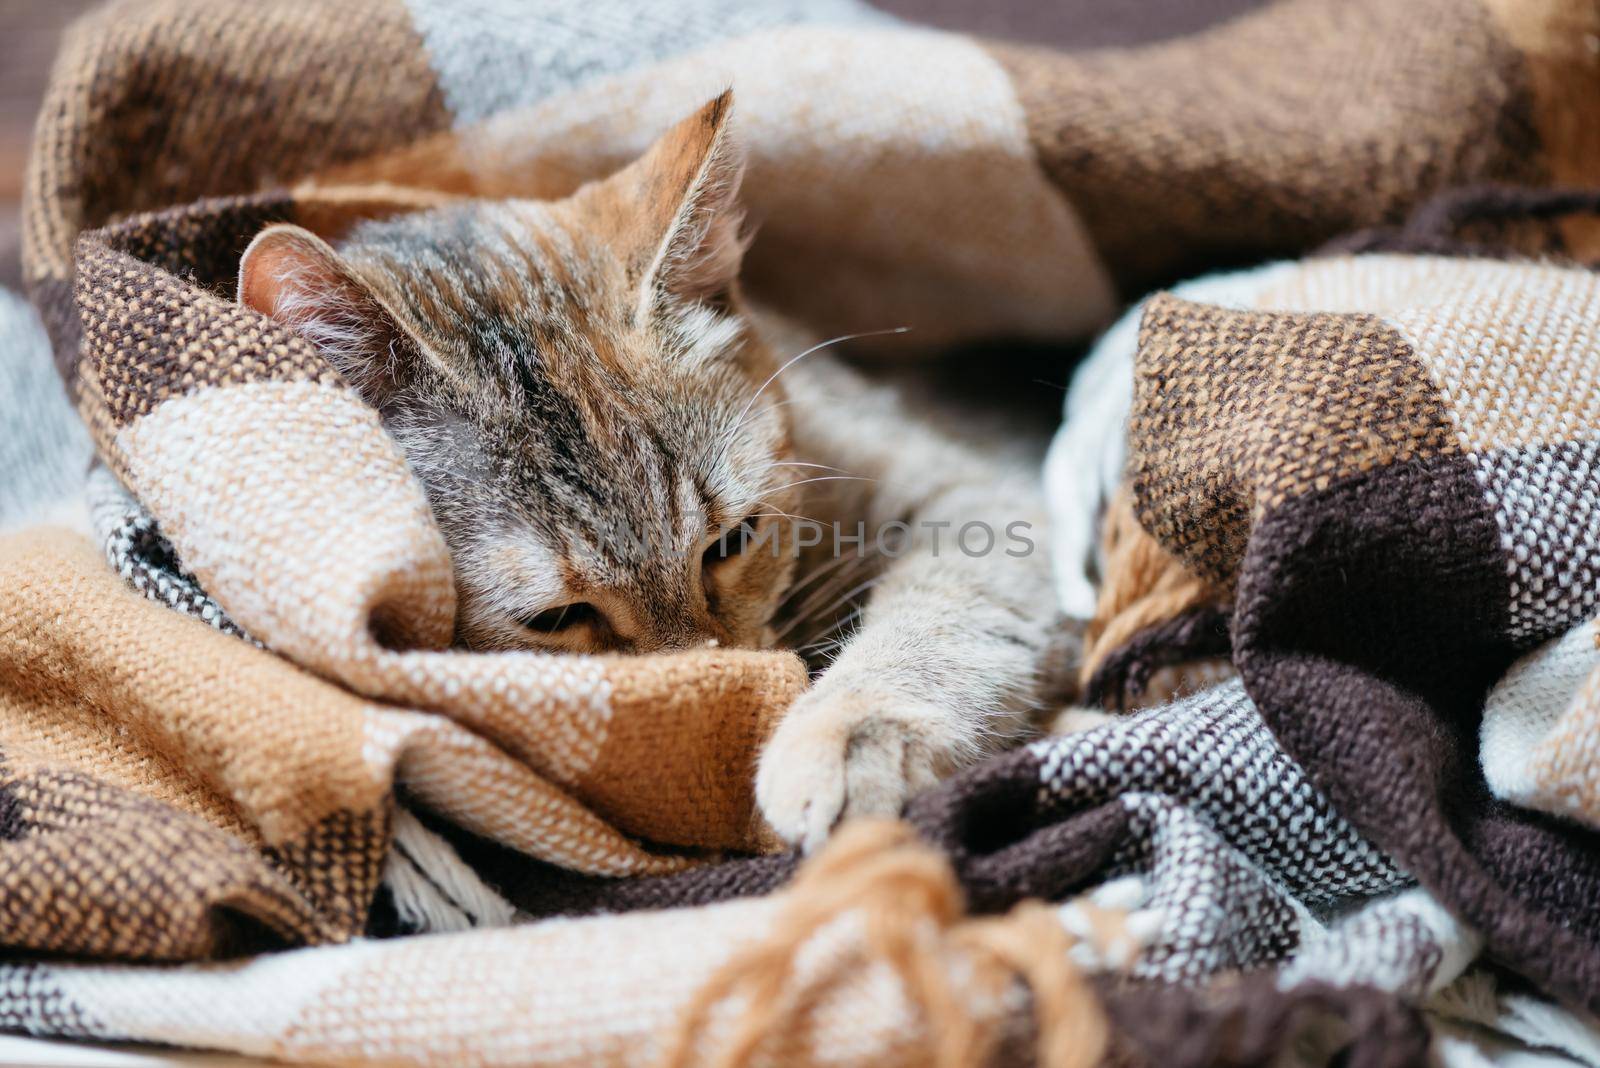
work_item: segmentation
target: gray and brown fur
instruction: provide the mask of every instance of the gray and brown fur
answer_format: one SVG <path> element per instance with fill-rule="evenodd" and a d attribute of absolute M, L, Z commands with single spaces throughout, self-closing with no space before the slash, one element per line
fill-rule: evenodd
<path fill-rule="evenodd" d="M 956 443 L 921 423 L 892 391 L 871 385 L 823 352 L 794 361 L 810 341 L 750 310 L 740 296 L 736 274 L 744 247 L 737 193 L 742 165 L 729 129 L 730 93 L 671 129 L 636 163 L 562 201 L 467 201 L 359 226 L 333 247 L 298 227 L 274 226 L 257 237 L 241 264 L 240 300 L 302 330 L 379 411 L 425 487 L 454 558 L 461 604 L 457 636 L 468 647 L 648 652 L 712 643 L 760 648 L 799 634 L 834 638 L 829 666 L 783 721 L 762 758 L 757 793 L 769 822 L 788 839 L 814 846 L 844 814 L 897 810 L 907 794 L 1010 736 L 1033 701 L 1038 663 L 1053 615 L 1044 558 L 938 552 L 917 532 L 893 558 L 808 559 L 798 581 L 792 535 L 795 516 L 872 531 L 887 523 L 1043 523 L 1030 471 Z"/>

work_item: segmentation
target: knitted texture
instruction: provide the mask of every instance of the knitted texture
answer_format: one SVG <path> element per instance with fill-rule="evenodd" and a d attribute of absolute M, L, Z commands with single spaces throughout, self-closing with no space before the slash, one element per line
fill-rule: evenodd
<path fill-rule="evenodd" d="M 132 0 L 78 26 L 69 37 L 28 174 L 25 273 L 66 362 L 78 354 L 69 287 L 76 235 L 129 212 L 301 182 L 397 184 L 488 195 L 558 195 L 615 168 L 722 85 L 734 84 L 751 164 L 745 192 L 763 227 L 748 260 L 747 282 L 761 298 L 834 334 L 911 322 L 924 343 L 984 334 L 1078 334 L 1109 319 L 1115 294 L 1225 260 L 1294 252 L 1352 228 L 1396 221 L 1412 203 L 1452 184 L 1477 181 L 1593 181 L 1600 168 L 1589 102 L 1600 78 L 1581 43 L 1600 17 L 1582 0 L 1412 2 L 1287 0 L 1188 38 L 1143 47 L 1063 54 L 976 41 L 902 25 L 850 0 L 700 4 L 593 4 L 537 20 L 514 4 L 365 0 L 330 23 L 316 1 L 210 4 L 198 15 L 180 3 Z M 128 168 L 128 159 L 161 158 L 167 166 Z"/>
<path fill-rule="evenodd" d="M 1060 54 L 911 28 L 848 0 L 584 5 L 560 12 L 506 3 L 119 0 L 70 31 L 45 107 L 27 180 L 25 274 L 62 378 L 100 461 L 90 502 L 99 541 L 34 530 L 0 544 L 0 946 L 35 956 L 0 964 L 0 1026 L 47 1034 L 218 1047 L 302 1061 L 632 1065 L 677 1048 L 794 1063 L 922 1064 L 931 1050 L 1033 1050 L 1069 1062 L 1068 1032 L 1164 1063 L 1270 1062 L 1330 1014 L 1345 1024 L 1352 1064 L 1406 1063 L 1427 1041 L 1416 1007 L 1485 945 L 1501 961 L 1578 1004 L 1600 1008 L 1600 879 L 1591 832 L 1492 801 L 1472 763 L 1481 697 L 1513 659 L 1592 616 L 1600 534 L 1590 498 L 1598 304 L 1592 276 L 1554 267 L 1352 256 L 1283 267 L 1228 306 L 1160 294 L 1146 304 L 1130 371 L 1126 446 L 1103 451 L 1099 479 L 1126 454 L 1127 504 L 1101 574 L 1063 589 L 1104 609 L 1093 647 L 1100 689 L 1156 696 L 1188 658 L 1230 656 L 1240 678 L 1189 671 L 1179 702 L 999 758 L 918 801 L 909 819 L 932 847 L 881 883 L 842 863 L 786 898 L 797 859 L 763 849 L 750 786 L 755 755 L 806 677 L 790 654 L 712 650 L 631 659 L 455 651 L 451 564 L 420 487 L 378 421 L 305 338 L 234 302 L 240 252 L 266 224 L 292 221 L 333 239 L 354 223 L 462 195 L 555 197 L 614 169 L 723 84 L 736 86 L 756 237 L 745 272 L 753 294 L 827 335 L 909 322 L 926 346 L 988 335 L 1080 336 L 1108 321 L 1121 294 L 1223 259 L 1295 253 L 1351 228 L 1395 223 L 1415 201 L 1456 182 L 1596 180 L 1596 57 L 1580 47 L 1596 16 L 1584 0 L 1288 0 L 1189 38 L 1139 48 Z M 1509 800 L 1582 816 L 1593 720 L 1581 698 L 1552 723 L 1543 687 L 1488 778 Z M 1583 254 L 1583 230 L 1554 224 L 1512 233 L 1538 250 Z M 883 922 L 883 885 L 912 886 L 915 914 Z M 743 974 L 795 1002 L 756 1004 L 727 977 Z"/>
<path fill-rule="evenodd" d="M 1508 801 L 1600 827 L 1600 780 L 1597 776 L 1597 760 L 1600 756 L 1600 642 L 1594 620 L 1586 620 L 1517 662 L 1487 698 L 1481 730 L 1481 753 L 1485 777 L 1492 792 Z"/>
<path fill-rule="evenodd" d="M 1588 271 L 1531 263 L 1380 255 L 1330 258 L 1262 271 L 1248 307 L 1208 305 L 1161 294 L 1144 305 L 1139 342 L 1128 350 L 1128 480 L 1136 514 L 1170 560 L 1165 567 L 1108 573 L 1105 585 L 1147 592 L 1110 606 L 1107 632 L 1183 573 L 1217 584 L 1208 604 L 1228 610 L 1233 663 L 1262 715 L 1337 808 L 1484 940 L 1489 951 L 1547 988 L 1594 1010 L 1600 964 L 1600 933 L 1592 895 L 1600 877 L 1593 805 L 1595 556 L 1600 537 L 1589 454 L 1600 417 L 1590 383 L 1600 362 L 1600 277 Z M 1177 604 L 1102 661 L 1187 652 Z M 1548 821 L 1499 804 L 1495 796 L 1580 822 Z"/>
<path fill-rule="evenodd" d="M 1026 977 L 1048 1018 L 1047 1064 L 1092 1064 L 1106 1024 L 1085 977 L 1114 969 L 1134 946 L 1126 931 L 1134 919 L 1113 901 L 1080 900 L 1049 907 L 1035 903 L 1002 919 L 966 919 L 948 862 L 901 829 L 887 841 L 863 826 L 827 849 L 789 891 L 761 898 L 688 908 L 290 951 L 242 962 L 153 969 L 103 964 L 28 962 L 0 964 L 0 1023 L 79 1037 L 118 1037 L 231 1048 L 288 1061 L 316 1063 L 573 1065 L 653 1063 L 678 1042 L 679 1055 L 717 1049 L 743 1021 L 718 1012 L 687 1016 L 688 1031 L 676 1024 L 693 990 L 728 993 L 728 1007 L 751 1013 L 788 1008 L 786 1027 L 756 1029 L 763 1063 L 809 1064 L 834 1060 L 916 1068 L 986 1032 L 1015 1055 L 1028 1044 L 1010 1025 L 1029 1011 L 1024 991 L 1007 984 L 1014 972 Z M 750 961 L 766 961 L 782 989 L 722 984 L 746 975 Z M 906 953 L 873 953 L 873 926 L 893 926 Z M 950 1063 L 979 1063 L 966 1055 Z"/>
<path fill-rule="evenodd" d="M 1072 958 L 1077 969 L 1130 975 L 1138 984 L 1101 983 L 1100 994 L 1121 1046 L 1153 1060 L 1199 1066 L 1226 1047 L 1242 1062 L 1268 1061 L 1281 1046 L 1305 1040 L 1326 1015 L 1378 1021 L 1353 1051 L 1355 1064 L 1404 1063 L 1390 1058 L 1425 1041 L 1425 1030 L 1404 1005 L 1452 982 L 1476 952 L 1478 941 L 1339 816 L 1281 748 L 1236 681 L 1178 703 L 1072 736 L 1040 742 L 965 775 L 917 802 L 910 819 L 925 841 L 938 847 L 974 912 L 1000 915 L 1029 899 L 1062 900 L 1076 887 L 1101 884 L 1088 901 L 1072 900 L 1054 911 L 1068 934 L 1093 948 Z M 458 1053 L 480 1063 L 582 1063 L 583 1056 L 649 1060 L 694 990 L 737 955 L 763 944 L 784 912 L 809 907 L 833 891 L 812 879 L 794 902 L 787 892 L 735 902 L 783 885 L 793 872 L 793 858 L 774 855 L 666 877 L 626 880 L 564 896 L 566 906 L 609 915 L 532 924 L 488 939 L 480 932 L 267 955 L 241 969 L 202 965 L 158 972 L 117 964 L 20 964 L 0 969 L 0 988 L 17 992 L 0 1007 L 21 1015 L 48 999 L 84 1023 L 54 1033 L 170 1039 L 175 1020 L 185 1041 L 309 1061 L 352 1055 L 350 1041 L 365 1043 L 368 1057 L 422 1061 Z M 864 905 L 847 897 L 776 976 L 785 988 L 821 990 L 812 1008 L 762 1040 L 763 1053 L 811 1064 L 819 1042 L 847 1043 L 875 1063 L 925 1063 L 927 1034 L 903 988 L 829 963 L 865 952 L 850 916 Z M 995 1002 L 957 987 L 955 996 L 981 1027 L 994 1025 Z M 1205 982 L 1244 970 L 1257 975 L 1244 996 L 1205 991 Z M 491 967 L 498 979 L 462 1009 L 448 995 Z M 717 1016 L 701 1040 L 717 1050 L 730 1020 Z M 922 913 L 903 887 L 893 905 L 902 920 Z M 1149 1016 L 1145 1003 L 1155 989 L 1167 991 L 1158 1016 Z M 516 1024 L 532 1005 L 542 1007 L 537 1027 Z M 972 982 L 971 970 L 951 963 L 953 983 Z M 1002 1014 L 1025 1014 L 1023 1006 L 1001 1001 Z M 839 1014 L 865 998 L 872 1009 Z M 411 1022 L 396 1029 L 396 1003 Z"/>

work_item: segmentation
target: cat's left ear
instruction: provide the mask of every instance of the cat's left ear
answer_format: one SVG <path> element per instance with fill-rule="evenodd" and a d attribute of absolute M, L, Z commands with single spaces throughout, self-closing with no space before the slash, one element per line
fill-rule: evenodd
<path fill-rule="evenodd" d="M 731 88 L 668 131 L 637 161 L 605 183 L 631 200 L 634 237 L 630 269 L 638 275 L 638 317 L 647 317 L 664 299 L 719 304 L 730 298 L 749 237 L 743 232 L 744 214 L 738 198 L 745 160 L 731 127 L 733 97 Z"/>
<path fill-rule="evenodd" d="M 275 224 L 258 234 L 241 257 L 238 301 L 292 328 L 312 342 L 338 371 L 375 408 L 386 411 L 407 384 L 403 355 L 411 353 L 411 338 L 377 296 L 360 281 L 333 248 L 308 230 L 290 224 Z"/>

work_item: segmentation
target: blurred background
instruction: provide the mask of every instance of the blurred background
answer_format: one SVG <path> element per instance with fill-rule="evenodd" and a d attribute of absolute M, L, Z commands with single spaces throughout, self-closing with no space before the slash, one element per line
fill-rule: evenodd
<path fill-rule="evenodd" d="M 950 29 L 1057 47 L 1086 48 L 1134 44 L 1189 33 L 1221 18 L 1259 6 L 1265 0 L 876 0 L 875 6 L 912 20 Z M 40 99 L 62 31 L 74 18 L 96 5 L 97 0 L 0 0 L 0 286 L 20 287 L 19 236 L 19 206 L 24 163 Z M 531 8 L 552 0 L 524 0 Z"/>

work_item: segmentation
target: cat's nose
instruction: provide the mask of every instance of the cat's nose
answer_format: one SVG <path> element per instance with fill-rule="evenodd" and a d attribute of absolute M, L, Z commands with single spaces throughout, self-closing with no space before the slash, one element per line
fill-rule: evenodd
<path fill-rule="evenodd" d="M 695 625 L 687 626 L 656 635 L 654 648 L 642 651 L 665 652 L 679 651 L 700 648 L 716 648 L 728 642 L 728 637 L 713 620 L 708 620 Z"/>
<path fill-rule="evenodd" d="M 615 632 L 620 639 L 623 651 L 642 653 L 667 652 L 709 647 L 712 643 L 723 646 L 736 644 L 736 637 L 718 617 L 697 572 L 684 572 L 673 566 L 636 576 L 630 587 L 633 596 L 618 598 L 613 616 Z"/>

